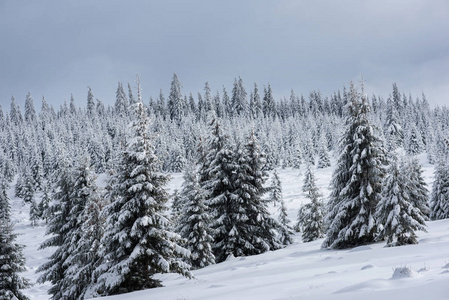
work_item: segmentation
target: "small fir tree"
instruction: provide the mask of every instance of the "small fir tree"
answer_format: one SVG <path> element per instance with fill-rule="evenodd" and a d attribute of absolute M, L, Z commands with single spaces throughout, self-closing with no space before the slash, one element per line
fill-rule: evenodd
<path fill-rule="evenodd" d="M 409 194 L 409 198 L 412 205 L 420 210 L 426 221 L 430 219 L 429 193 L 426 182 L 425 182 L 422 174 L 423 172 L 422 167 L 419 163 L 418 159 L 414 158 L 410 160 L 406 161 L 404 169 L 405 174 L 408 174 L 409 180 L 409 184 L 408 188 Z"/>
<path fill-rule="evenodd" d="M 288 217 L 287 210 L 285 203 L 282 196 L 282 190 L 280 198 L 276 201 L 280 203 L 278 210 L 279 215 L 278 218 L 279 224 L 281 225 L 278 230 L 279 234 L 278 238 L 282 244 L 286 246 L 292 244 L 294 241 L 293 236 L 294 238 L 294 231 L 292 227 L 290 225 L 291 221 Z M 279 184 L 279 188 L 281 191 L 281 187 Z"/>
<path fill-rule="evenodd" d="M 188 262 L 196 269 L 205 267 L 216 262 L 213 254 L 211 245 L 213 241 L 212 237 L 209 232 L 210 216 L 207 211 L 207 206 L 204 204 L 205 198 L 204 192 L 199 184 L 196 171 L 193 165 L 189 165 L 184 172 L 184 180 L 181 193 L 183 208 L 180 212 L 176 231 L 185 239 L 185 246 L 191 253 Z"/>
<path fill-rule="evenodd" d="M 447 164 L 444 160 L 440 160 L 437 165 L 435 169 L 435 179 L 433 184 L 430 202 L 431 210 L 431 220 L 437 220 L 449 218 L 449 168 Z"/>
<path fill-rule="evenodd" d="M 310 165 L 308 165 L 305 175 L 304 183 L 302 189 L 306 196 L 310 201 L 310 203 L 306 204 L 303 210 L 304 216 L 302 216 L 302 222 L 304 227 L 302 237 L 303 242 L 310 242 L 320 238 L 324 237 L 324 204 L 322 203 L 321 196 L 317 187 L 315 177 Z"/>
<path fill-rule="evenodd" d="M 317 167 L 320 168 L 326 168 L 331 166 L 330 157 L 327 148 L 325 138 L 322 138 L 320 142 L 318 153 L 318 160 Z"/>
<path fill-rule="evenodd" d="M 279 176 L 279 175 L 276 170 L 274 170 L 271 184 L 270 191 L 270 195 L 269 199 L 270 199 L 274 206 L 276 206 L 277 203 L 281 203 L 282 199 L 283 201 L 282 193 L 282 189 L 281 182 Z"/>

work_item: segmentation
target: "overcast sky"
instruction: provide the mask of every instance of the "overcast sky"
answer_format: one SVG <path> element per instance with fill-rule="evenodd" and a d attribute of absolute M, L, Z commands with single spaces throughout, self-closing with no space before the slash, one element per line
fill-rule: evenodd
<path fill-rule="evenodd" d="M 261 88 L 269 82 L 276 97 L 289 96 L 291 89 L 306 96 L 313 90 L 319 90 L 327 96 L 352 81 L 358 81 L 363 77 L 368 94 L 378 94 L 386 98 L 391 93 L 392 83 L 396 82 L 400 90 L 415 97 L 424 92 L 432 105 L 449 105 L 449 1 L 443 0 L 309 1 L 290 0 L 224 1 L 196 1 L 178 0 L 144 1 L 122 0 L 30 1 L 0 0 L 0 102 L 4 110 L 9 110 L 11 95 L 15 96 L 22 109 L 27 91 L 31 92 L 36 108 L 40 108 L 42 96 L 57 108 L 73 94 L 77 105 L 85 107 L 88 85 L 92 88 L 95 97 L 111 105 L 114 101 L 118 81 L 135 86 L 135 74 L 140 75 L 145 103 L 151 96 L 156 97 L 161 88 L 167 97 L 173 73 L 178 74 L 185 93 L 202 91 L 207 80 L 214 91 L 222 89 L 223 84 L 230 92 L 235 77 L 240 76 L 249 91 L 255 81 Z"/>

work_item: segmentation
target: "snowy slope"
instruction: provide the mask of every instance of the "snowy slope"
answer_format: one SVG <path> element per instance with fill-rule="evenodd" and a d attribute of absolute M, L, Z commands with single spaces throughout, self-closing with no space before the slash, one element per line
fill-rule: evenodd
<path fill-rule="evenodd" d="M 296 243 L 286 248 L 256 256 L 232 258 L 225 262 L 194 271 L 195 279 L 189 280 L 173 274 L 158 275 L 165 287 L 106 298 L 123 300 L 128 299 L 195 300 L 200 299 L 393 299 L 448 299 L 449 261 L 449 220 L 428 222 L 428 233 L 418 232 L 421 244 L 392 248 L 384 248 L 384 243 L 380 243 L 348 250 L 320 250 L 321 240 L 309 243 L 300 243 L 300 235 L 296 235 Z M 8 193 L 12 200 L 13 218 L 17 223 L 15 229 L 19 234 L 18 242 L 27 246 L 24 251 L 27 261 L 28 271 L 21 274 L 35 282 L 38 276 L 35 271 L 38 266 L 45 262 L 53 249 L 37 250 L 38 246 L 45 238 L 45 223 L 32 228 L 28 219 L 29 206 L 22 206 L 21 200 L 13 197 L 13 189 Z M 279 170 L 284 196 L 290 219 L 295 221 L 298 208 L 305 199 L 301 193 L 303 173 L 297 170 Z M 316 170 L 317 183 L 325 197 L 329 194 L 328 187 L 332 172 L 332 168 Z M 51 286 L 47 283 L 43 285 L 36 285 L 24 292 L 32 299 L 49 299 L 46 291 Z M 169 185 L 169 190 L 179 189 L 182 182 L 182 174 L 174 174 Z M 424 178 L 430 184 L 433 179 L 433 166 L 424 165 Z M 410 274 L 394 274 L 394 268 L 407 267 L 411 270 Z M 278 207 L 270 207 L 271 212 L 276 214 Z"/>

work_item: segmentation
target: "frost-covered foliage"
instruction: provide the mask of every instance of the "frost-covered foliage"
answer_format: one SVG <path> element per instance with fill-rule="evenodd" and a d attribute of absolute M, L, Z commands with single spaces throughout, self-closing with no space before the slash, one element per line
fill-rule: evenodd
<path fill-rule="evenodd" d="M 377 206 L 376 217 L 378 223 L 381 230 L 377 239 L 382 240 L 386 238 L 388 246 L 399 246 L 407 244 L 416 244 L 418 243 L 415 231 L 425 231 L 425 217 L 420 208 L 416 207 L 414 202 L 410 197 L 412 187 L 411 178 L 409 173 L 407 173 L 408 168 L 404 162 L 399 163 L 396 159 L 391 161 L 388 170 L 387 175 L 384 180 L 384 188 L 381 199 Z"/>
<path fill-rule="evenodd" d="M 154 149 L 148 131 L 148 123 L 144 108 L 140 100 L 140 91 L 136 108 L 136 119 L 133 124 L 134 135 L 128 142 L 123 152 L 117 172 L 111 180 L 109 195 L 111 203 L 105 207 L 106 227 L 101 242 L 104 248 L 99 252 L 103 260 L 96 270 L 98 277 L 96 288 L 96 292 L 102 295 L 110 295 L 117 294 L 161 286 L 160 280 L 152 277 L 156 273 L 176 272 L 190 277 L 189 266 L 180 259 L 189 255 L 188 251 L 179 245 L 180 237 L 169 230 L 170 222 L 166 215 L 166 204 L 168 196 L 164 186 L 168 180 L 167 176 L 160 174 L 158 160 L 154 153 Z"/>
<path fill-rule="evenodd" d="M 436 220 L 449 218 L 449 167 L 446 161 L 440 160 L 437 165 L 435 169 L 435 179 L 433 185 L 431 196 L 431 219 Z"/>
<path fill-rule="evenodd" d="M 183 203 L 179 218 L 177 220 L 177 227 L 176 231 L 185 239 L 185 246 L 191 253 L 188 261 L 193 268 L 202 268 L 208 265 L 215 263 L 215 258 L 211 246 L 213 239 L 210 233 L 209 225 L 211 221 L 205 202 L 205 194 L 199 184 L 196 171 L 193 165 L 189 165 L 184 172 L 184 180 L 180 197 Z"/>
<path fill-rule="evenodd" d="M 341 248 L 347 248 L 374 242 L 377 230 L 374 214 L 381 195 L 382 187 L 381 183 L 384 175 L 384 152 L 382 144 L 375 127 L 369 122 L 369 115 L 370 107 L 365 96 L 357 91 L 352 84 L 349 93 L 348 114 L 346 123 L 347 127 L 342 139 L 339 159 L 332 178 L 331 186 L 332 190 L 328 204 L 328 213 L 326 218 L 328 227 L 325 240 L 322 247 Z"/>
<path fill-rule="evenodd" d="M 324 223 L 324 217 L 325 213 L 324 208 L 324 204 L 321 198 L 322 197 L 316 185 L 315 176 L 310 165 L 308 165 L 305 175 L 304 183 L 302 189 L 305 195 L 311 202 L 307 204 L 302 208 L 303 210 L 301 218 L 301 222 L 303 225 L 303 229 L 302 238 L 303 242 L 310 242 L 320 238 L 324 237 L 325 230 Z"/>

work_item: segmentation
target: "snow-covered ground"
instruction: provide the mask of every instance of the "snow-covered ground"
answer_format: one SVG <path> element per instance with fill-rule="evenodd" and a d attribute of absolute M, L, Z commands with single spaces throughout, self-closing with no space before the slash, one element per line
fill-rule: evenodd
<path fill-rule="evenodd" d="M 230 258 L 225 262 L 194 271 L 195 279 L 189 280 L 174 274 L 158 275 L 165 287 L 116 296 L 108 298 L 117 300 L 134 299 L 188 300 L 207 299 L 344 299 L 361 299 L 365 300 L 382 299 L 449 299 L 449 220 L 428 222 L 428 233 L 418 232 L 419 245 L 390 248 L 384 248 L 384 243 L 380 243 L 346 250 L 320 250 L 321 240 L 302 244 L 299 233 L 294 244 L 283 249 L 255 256 Z M 25 245 L 24 253 L 27 260 L 27 271 L 21 274 L 35 282 L 39 275 L 34 272 L 46 259 L 52 253 L 52 249 L 38 250 L 38 246 L 45 238 L 45 224 L 41 223 L 35 227 L 31 227 L 28 217 L 29 207 L 22 205 L 22 201 L 14 197 L 13 188 L 8 193 L 12 200 L 13 218 L 17 223 L 14 230 L 19 233 L 18 242 Z M 290 218 L 294 222 L 298 208 L 305 199 L 301 192 L 304 170 L 279 170 L 285 200 Z M 329 194 L 328 187 L 332 172 L 332 168 L 316 170 L 317 183 L 325 197 Z M 32 299 L 48 299 L 46 292 L 50 284 L 41 285 L 37 284 L 24 292 Z M 424 177 L 430 188 L 433 178 L 433 167 L 426 164 L 424 155 L 421 160 L 424 164 Z M 182 182 L 182 174 L 174 174 L 168 187 L 172 191 L 179 188 Z M 270 207 L 271 212 L 276 215 L 277 207 Z"/>

